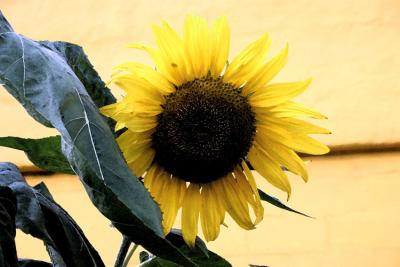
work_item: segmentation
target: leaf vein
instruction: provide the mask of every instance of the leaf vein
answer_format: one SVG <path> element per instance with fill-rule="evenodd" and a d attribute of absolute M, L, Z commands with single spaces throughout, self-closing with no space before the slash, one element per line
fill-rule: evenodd
<path fill-rule="evenodd" d="M 80 119 L 84 119 L 84 117 L 78 117 L 73 119 L 72 119 L 66 122 L 65 121 L 65 126 L 72 122 Z"/>
<path fill-rule="evenodd" d="M 80 93 L 79 93 L 78 89 L 74 87 L 74 89 L 76 92 L 80 101 L 80 103 L 82 107 L 84 115 L 85 123 L 88 127 L 88 130 L 91 143 L 96 159 L 96 160 L 99 170 L 101 178 L 104 182 L 104 176 L 102 171 L 102 167 L 100 163 L 100 162 L 96 149 L 90 126 L 90 124 L 86 110 Z"/>

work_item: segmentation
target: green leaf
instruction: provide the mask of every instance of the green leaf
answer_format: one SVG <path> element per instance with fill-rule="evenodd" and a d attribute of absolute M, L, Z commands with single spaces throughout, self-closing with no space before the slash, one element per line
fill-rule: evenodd
<path fill-rule="evenodd" d="M 71 68 L 75 74 L 82 83 L 91 98 L 97 107 L 102 107 L 116 102 L 116 98 L 112 94 L 109 88 L 108 89 L 102 80 L 84 52 L 82 47 L 71 43 L 59 41 L 54 42 L 46 41 L 39 41 L 40 44 L 53 51 L 62 57 Z M 112 129 L 115 127 L 115 121 L 110 118 L 105 118 Z"/>
<path fill-rule="evenodd" d="M 181 229 L 177 229 L 174 228 L 167 234 L 166 238 L 173 244 L 177 247 L 181 248 L 183 247 L 187 247 L 187 246 L 183 238 L 182 232 Z M 205 243 L 202 239 L 197 236 L 196 235 L 195 244 L 195 248 L 200 252 L 202 252 L 205 257 L 209 257 L 208 249 Z"/>
<path fill-rule="evenodd" d="M 54 42 L 46 41 L 40 41 L 39 43 L 49 49 L 55 52 L 66 60 L 66 62 L 71 68 L 75 74 L 79 79 L 82 83 L 88 93 L 97 107 L 101 107 L 107 105 L 115 103 L 116 101 L 110 90 L 101 79 L 81 47 L 75 44 L 59 41 Z"/>
<path fill-rule="evenodd" d="M 15 229 L 16 203 L 16 199 L 12 191 L 8 187 L 0 186 L 0 266 L 8 267 L 12 267 L 17 266 L 17 256 L 15 243 L 16 227 Z"/>
<path fill-rule="evenodd" d="M 0 44 L 3 48 L 8 42 L 4 40 L 10 35 L 14 36 L 15 45 L 19 42 L 20 49 L 15 50 L 11 47 L 1 49 L 0 58 L 0 80 L 4 85 L 6 87 L 21 88 L 21 90 L 8 90 L 23 106 L 30 115 L 37 121 L 47 127 L 52 127 L 52 125 L 41 113 L 37 111 L 33 104 L 25 98 L 26 92 L 26 61 L 25 63 L 26 56 L 23 49 L 23 37 L 15 34 L 12 28 L 0 10 Z M 21 77 L 19 80 L 8 80 L 6 76 L 13 75 Z"/>
<path fill-rule="evenodd" d="M 58 266 L 62 266 L 103 267 L 104 265 L 99 255 L 89 242 L 80 228 L 64 209 L 61 208 L 52 198 L 47 188 L 42 184 L 33 188 L 28 185 L 18 170 L 16 166 L 10 163 L 0 163 L 0 185 L 9 187 L 13 192 L 17 199 L 16 226 L 27 234 L 29 234 L 44 241 L 53 263 Z"/>
<path fill-rule="evenodd" d="M 138 267 L 178 267 L 181 265 L 178 265 L 170 261 L 154 256 L 152 256 L 147 260 L 138 265 Z"/>
<path fill-rule="evenodd" d="M 52 267 L 53 265 L 47 262 L 40 261 L 36 260 L 28 259 L 18 259 L 18 267 Z"/>
<path fill-rule="evenodd" d="M 149 253 L 145 251 L 141 251 L 139 255 L 139 259 L 140 263 L 144 262 L 148 260 L 149 260 L 150 256 L 150 254 Z"/>
<path fill-rule="evenodd" d="M 208 250 L 203 240 L 196 236 L 195 244 L 195 248 L 189 248 L 184 241 L 181 231 L 177 229 L 174 229 L 165 237 L 170 241 L 176 246 L 179 247 L 180 251 L 192 260 L 199 266 L 206 267 L 229 267 L 232 265 L 224 259 L 218 255 Z M 159 257 L 148 255 L 150 254 L 141 253 L 140 258 L 140 267 L 174 267 L 181 266 L 172 262 Z"/>
<path fill-rule="evenodd" d="M 233 266 L 224 259 L 218 255 L 210 251 L 209 252 L 210 257 L 205 257 L 202 252 L 195 248 L 196 249 L 185 248 L 181 248 L 181 251 L 191 259 L 199 266 L 206 267 L 228 267 Z M 177 267 L 182 266 L 172 262 L 156 256 L 152 256 L 147 260 L 142 262 L 139 266 L 142 267 Z"/>
<path fill-rule="evenodd" d="M 286 205 L 281 201 L 278 198 L 271 196 L 259 189 L 258 190 L 261 200 L 263 200 L 279 208 L 295 213 L 311 218 L 314 218 L 310 216 L 301 212 L 295 210 Z"/>
<path fill-rule="evenodd" d="M 65 157 L 61 151 L 61 140 L 60 136 L 53 136 L 40 139 L 28 139 L 16 137 L 0 137 L 0 146 L 3 146 L 20 150 L 24 151 L 31 162 L 38 167 L 44 170 L 52 172 L 64 173 L 71 174 L 75 174 L 72 170 L 68 162 Z"/>
<path fill-rule="evenodd" d="M 71 43 L 59 41 L 55 42 L 45 41 L 40 41 L 39 43 L 44 46 L 60 55 L 72 69 L 85 88 L 88 93 L 98 107 L 99 107 L 117 102 L 115 98 L 102 80 L 84 52 L 82 47 Z M 48 127 L 52 127 L 51 123 L 40 114 L 37 113 L 29 104 L 20 101 L 34 119 Z M 3 33 L 13 32 L 13 29 L 2 14 L 0 17 L 1 28 L 0 32 Z M 114 125 L 114 123 L 111 119 L 109 124 Z M 24 61 L 22 57 L 20 61 Z"/>
<path fill-rule="evenodd" d="M 114 225 L 122 234 L 128 237 L 135 243 L 141 245 L 152 253 L 187 266 L 194 266 L 193 262 L 186 257 L 164 237 L 161 224 L 161 211 L 148 192 L 129 169 L 116 143 L 112 132 L 96 106 L 73 71 L 62 57 L 39 43 L 13 32 L 0 32 L 0 81 L 4 83 L 5 88 L 25 106 L 47 119 L 61 134 L 63 152 L 73 169 L 80 177 L 90 198 L 94 204 Z M 8 23 L 0 15 L 0 24 Z M 8 28 L 2 24 L 1 28 Z"/>

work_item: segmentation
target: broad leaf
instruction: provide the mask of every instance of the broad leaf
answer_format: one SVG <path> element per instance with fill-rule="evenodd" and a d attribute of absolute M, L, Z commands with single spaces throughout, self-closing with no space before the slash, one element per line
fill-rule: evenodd
<path fill-rule="evenodd" d="M 54 136 L 38 139 L 30 139 L 15 137 L 0 137 L 0 146 L 3 146 L 20 150 L 24 151 L 31 162 L 38 167 L 44 170 L 52 172 L 65 173 L 70 174 L 74 174 L 68 162 L 65 157 L 61 151 L 61 140 L 60 136 Z"/>
<path fill-rule="evenodd" d="M 49 263 L 41 261 L 29 259 L 18 259 L 18 267 L 52 267 L 53 265 Z"/>
<path fill-rule="evenodd" d="M 66 60 L 66 62 L 71 68 L 75 74 L 79 79 L 82 83 L 88 93 L 97 107 L 100 107 L 111 104 L 116 102 L 116 100 L 109 89 L 101 79 L 81 47 L 75 44 L 59 41 L 55 42 L 45 41 L 40 41 L 39 43 L 44 46 L 55 52 Z"/>
<path fill-rule="evenodd" d="M 204 254 L 197 249 L 192 249 L 185 247 L 187 248 L 181 248 L 181 251 L 197 264 L 203 267 L 228 267 L 232 266 L 231 264 L 221 257 L 213 252 L 209 251 L 209 257 L 204 256 Z M 177 267 L 181 266 L 172 262 L 159 257 L 154 256 L 150 256 L 147 260 L 144 261 L 138 266 L 143 267 Z"/>
<path fill-rule="evenodd" d="M 100 257 L 96 251 L 91 245 L 79 227 L 64 209 L 63 209 L 52 199 L 48 190 L 43 183 L 35 188 L 30 187 L 14 165 L 10 163 L 0 163 L 0 185 L 9 187 L 13 192 L 17 198 L 17 204 L 16 226 L 24 232 L 40 239 L 43 240 L 48 250 L 53 263 L 59 266 L 84 266 L 103 267 L 104 265 Z"/>
<path fill-rule="evenodd" d="M 142 263 L 148 260 L 149 260 L 151 255 L 147 252 L 145 251 L 141 251 L 139 255 L 139 259 L 140 263 Z"/>
<path fill-rule="evenodd" d="M 198 237 L 196 237 L 195 246 L 193 249 L 189 248 L 184 241 L 181 231 L 177 229 L 174 229 L 165 237 L 169 240 L 176 246 L 179 247 L 180 251 L 200 266 L 205 267 L 229 267 L 232 265 L 224 259 L 218 255 L 208 250 L 204 242 Z M 140 260 L 141 264 L 138 266 L 145 267 L 175 267 L 180 266 L 172 262 L 156 256 L 150 255 L 144 252 L 140 254 Z"/>
<path fill-rule="evenodd" d="M 40 44 L 55 52 L 62 57 L 71 68 L 75 74 L 79 79 L 81 81 L 87 92 L 97 107 L 100 107 L 111 104 L 116 102 L 115 98 L 100 77 L 96 71 L 81 47 L 75 44 L 59 41 L 54 42 L 46 41 L 39 41 Z M 115 127 L 115 121 L 110 118 L 106 118 L 109 125 L 112 129 Z"/>
<path fill-rule="evenodd" d="M 59 54 L 32 40 L 17 34 L 9 28 L 6 32 L 0 32 L 0 82 L 4 83 L 5 88 L 21 102 L 48 120 L 61 134 L 63 151 L 75 172 L 79 175 L 86 190 L 95 206 L 126 236 L 136 243 L 141 245 L 153 253 L 181 264 L 190 266 L 195 265 L 164 237 L 161 224 L 161 213 L 159 207 L 153 200 L 148 192 L 129 169 L 116 143 L 112 132 L 83 86 L 65 60 Z M 0 24 L 6 24 L 6 19 L 0 18 Z M 0 30 L 8 27 L 1 25 Z M 24 59 L 20 64 L 20 58 Z"/>
<path fill-rule="evenodd" d="M 19 45 L 20 49 L 14 49 L 11 47 L 0 49 L 0 84 L 13 89 L 8 91 L 23 105 L 26 110 L 35 120 L 48 127 L 52 127 L 52 125 L 41 113 L 36 110 L 33 103 L 26 98 L 27 90 L 26 91 L 28 77 L 26 71 L 30 67 L 26 60 L 24 40 L 22 36 L 16 35 L 6 19 L 0 9 L 0 44 L 2 47 L 8 43 L 6 40 L 9 36 L 13 36 L 14 45 Z M 7 76 L 19 75 L 20 79 L 13 79 L 9 81 Z"/>
<path fill-rule="evenodd" d="M 171 243 L 180 248 L 182 247 L 186 247 L 186 244 L 184 240 L 182 235 L 182 231 L 180 229 L 176 229 L 174 228 L 172 229 L 171 229 L 170 233 L 168 233 L 166 237 Z M 195 243 L 195 247 L 198 251 L 203 253 L 204 256 L 209 257 L 208 250 L 208 249 L 205 243 L 202 239 L 197 236 L 196 235 Z"/>
<path fill-rule="evenodd" d="M 15 227 L 16 203 L 16 199 L 12 192 L 8 187 L 0 186 L 0 266 L 8 267 L 12 267 L 17 266 L 17 256 L 15 242 L 16 229 Z"/>
<path fill-rule="evenodd" d="M 259 189 L 258 190 L 261 200 L 265 201 L 279 208 L 292 212 L 305 216 L 310 218 L 314 218 L 310 216 L 301 212 L 295 210 L 286 205 L 281 201 L 278 198 L 271 196 Z"/>

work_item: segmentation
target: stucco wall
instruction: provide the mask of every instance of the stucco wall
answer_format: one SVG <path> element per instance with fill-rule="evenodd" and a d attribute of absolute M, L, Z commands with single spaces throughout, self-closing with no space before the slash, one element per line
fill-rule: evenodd
<path fill-rule="evenodd" d="M 236 267 L 246 267 L 249 263 L 279 267 L 396 267 L 400 265 L 400 238 L 398 229 L 400 224 L 400 197 L 397 190 L 400 186 L 399 172 L 400 153 L 382 154 L 338 156 L 316 158 L 309 164 L 310 180 L 306 185 L 299 177 L 290 176 L 293 187 L 293 194 L 289 205 L 316 218 L 310 219 L 281 210 L 266 204 L 264 220 L 253 231 L 246 231 L 238 227 L 229 216 L 226 221 L 228 228 L 222 227 L 220 237 L 214 242 L 208 243 L 208 247 L 226 258 Z M 117 231 L 109 227 L 109 221 L 99 214 L 86 195 L 80 182 L 73 176 L 58 175 L 45 178 L 39 177 L 32 177 L 28 180 L 32 185 L 44 180 L 55 198 L 77 221 L 82 227 L 86 235 L 102 256 L 107 266 L 112 266 L 121 238 Z M 17 243 L 21 257 L 32 257 L 45 259 L 48 257 L 41 242 L 18 233 Z M 261 177 L 257 177 L 257 183 L 268 192 L 284 199 L 284 195 L 271 187 Z M 136 253 L 130 266 L 136 266 L 138 256 Z M 178 219 L 176 226 L 181 226 Z"/>
<path fill-rule="evenodd" d="M 177 28 L 181 27 L 185 14 L 192 13 L 204 16 L 211 20 L 223 14 L 228 17 L 232 30 L 231 57 L 248 43 L 267 31 L 273 39 L 272 55 L 288 42 L 290 47 L 289 63 L 276 81 L 302 79 L 310 76 L 315 77 L 312 86 L 299 100 L 325 113 L 330 119 L 319 123 L 334 131 L 332 135 L 320 138 L 330 145 L 395 143 L 400 141 L 400 78 L 400 4 L 399 0 L 315 1 L 299 0 L 207 1 L 149 0 L 145 1 L 47 0 L 0 0 L 0 8 L 17 31 L 34 39 L 64 40 L 82 45 L 103 79 L 107 80 L 114 65 L 127 60 L 134 60 L 150 63 L 149 58 L 142 53 L 123 48 L 125 44 L 135 42 L 154 44 L 149 25 L 165 19 Z M 241 230 L 232 223 L 210 247 L 228 258 L 236 266 L 244 266 L 248 263 L 268 264 L 272 266 L 399 266 L 400 239 L 398 234 L 400 199 L 397 190 L 399 186 L 399 154 L 393 153 L 315 159 L 310 165 L 310 183 L 305 185 L 293 176 L 294 191 L 290 205 L 318 217 L 312 220 L 266 207 L 266 219 L 256 230 L 249 232 Z M 83 227 L 89 238 L 105 259 L 107 266 L 111 266 L 119 241 L 118 233 L 108 227 L 108 223 L 89 202 L 76 178 L 69 176 L 46 177 L 46 183 L 56 198 Z M 16 102 L 4 90 L 0 90 L 0 136 L 39 137 L 57 133 L 34 122 Z M 41 244 L 18 233 L 18 245 L 23 257 L 46 257 Z M 0 147 L 0 161 L 12 161 L 20 165 L 29 164 L 23 153 Z M 34 184 L 42 179 L 36 177 L 28 181 Z"/>
<path fill-rule="evenodd" d="M 164 19 L 180 30 L 185 14 L 190 13 L 199 14 L 211 20 L 221 15 L 227 15 L 232 29 L 231 57 L 249 42 L 257 38 L 264 32 L 269 32 L 273 40 L 272 55 L 288 42 L 290 46 L 289 64 L 276 80 L 294 80 L 314 76 L 313 85 L 300 99 L 310 106 L 322 111 L 330 118 L 324 124 L 335 133 L 322 139 L 328 143 L 334 144 L 396 142 L 400 141 L 400 121 L 395 115 L 400 113 L 400 82 L 398 75 L 400 68 L 400 2 L 396 0 L 319 1 L 301 0 L 294 1 L 286 0 L 275 1 L 267 0 L 237 1 L 220 0 L 192 1 L 167 0 L 163 1 L 151 0 L 141 1 L 119 0 L 107 1 L 87 0 L 83 1 L 77 0 L 60 1 L 48 0 L 1 0 L 0 7 L 17 31 L 35 39 L 65 40 L 82 45 L 103 78 L 108 79 L 112 66 L 127 60 L 150 61 L 143 53 L 124 48 L 125 44 L 135 42 L 154 44 L 150 28 L 151 23 L 157 23 Z M 15 110 L 14 105 L 1 109 L 0 117 L 8 116 Z M 1 103 L 8 103 L 8 97 L 1 92 L 0 99 Z M 3 134 L 11 134 L 14 130 L 8 130 Z M 20 116 L 19 120 L 26 120 Z"/>

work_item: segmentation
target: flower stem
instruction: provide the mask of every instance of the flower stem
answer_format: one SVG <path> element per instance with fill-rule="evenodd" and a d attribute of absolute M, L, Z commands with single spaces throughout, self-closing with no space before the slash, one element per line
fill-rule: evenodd
<path fill-rule="evenodd" d="M 138 246 L 138 244 L 134 244 L 134 245 L 127 256 L 124 262 L 122 267 L 127 267 L 129 262 L 131 258 Z"/>
<path fill-rule="evenodd" d="M 123 267 L 124 262 L 126 255 L 127 254 L 131 243 L 130 239 L 125 236 L 123 236 L 123 239 L 118 253 L 116 261 L 114 265 L 114 267 Z"/>

